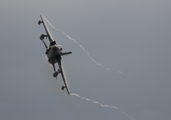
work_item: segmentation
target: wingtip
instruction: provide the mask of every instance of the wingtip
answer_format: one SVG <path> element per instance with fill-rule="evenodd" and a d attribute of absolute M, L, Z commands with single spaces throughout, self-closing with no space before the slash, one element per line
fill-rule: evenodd
<path fill-rule="evenodd" d="M 42 15 L 39 16 L 43 19 L 45 17 Z"/>
<path fill-rule="evenodd" d="M 70 92 L 68 91 L 67 91 L 69 96 L 70 96 Z"/>

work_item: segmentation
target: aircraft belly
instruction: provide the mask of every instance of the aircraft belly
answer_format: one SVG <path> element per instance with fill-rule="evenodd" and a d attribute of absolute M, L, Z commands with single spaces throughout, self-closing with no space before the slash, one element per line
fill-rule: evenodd
<path fill-rule="evenodd" d="M 54 64 L 58 62 L 58 60 L 62 59 L 61 58 L 61 56 L 60 55 L 56 53 L 55 55 L 53 52 L 53 54 L 49 52 L 47 55 L 49 63 Z"/>

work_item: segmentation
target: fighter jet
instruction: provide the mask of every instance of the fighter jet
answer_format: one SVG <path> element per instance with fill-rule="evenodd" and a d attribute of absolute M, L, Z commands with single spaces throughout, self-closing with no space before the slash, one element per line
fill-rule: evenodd
<path fill-rule="evenodd" d="M 62 56 L 64 55 L 68 55 L 72 53 L 73 52 L 62 52 L 62 48 L 63 49 L 61 45 L 57 44 L 57 43 L 53 38 L 46 23 L 46 21 L 45 17 L 41 16 L 40 15 L 41 20 L 38 21 L 38 25 L 40 25 L 42 23 L 44 27 L 46 34 L 44 34 L 40 35 L 40 39 L 43 43 L 46 49 L 45 55 L 46 53 L 48 60 L 48 61 L 53 67 L 54 71 L 53 76 L 54 77 L 57 79 L 58 74 L 60 73 L 62 77 L 64 84 L 61 89 L 63 90 L 66 89 L 68 94 L 69 95 L 70 95 L 69 88 L 67 80 L 64 69 L 62 65 Z M 49 46 L 48 47 L 46 43 L 45 44 L 44 38 L 48 38 L 49 42 Z M 55 65 L 57 63 L 59 68 L 60 69 L 56 70 Z"/>

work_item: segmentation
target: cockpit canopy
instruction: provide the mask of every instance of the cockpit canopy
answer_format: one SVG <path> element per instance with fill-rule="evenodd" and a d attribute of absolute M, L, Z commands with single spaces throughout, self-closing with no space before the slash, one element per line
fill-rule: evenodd
<path fill-rule="evenodd" d="M 54 41 L 50 43 L 50 46 L 56 45 L 56 41 Z"/>

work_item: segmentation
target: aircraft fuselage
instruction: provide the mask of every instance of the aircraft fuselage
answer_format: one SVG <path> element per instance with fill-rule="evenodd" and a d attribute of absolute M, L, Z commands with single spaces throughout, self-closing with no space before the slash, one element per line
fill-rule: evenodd
<path fill-rule="evenodd" d="M 62 65 L 61 56 L 66 55 L 68 55 L 72 53 L 73 52 L 62 52 L 62 46 L 57 44 L 55 40 L 53 38 L 48 28 L 48 26 L 47 26 L 45 21 L 43 20 L 46 19 L 42 16 L 40 16 L 41 18 L 42 19 L 38 21 L 39 26 L 42 23 L 45 29 L 46 34 L 44 34 L 40 35 L 40 39 L 43 43 L 46 49 L 46 50 L 45 54 L 47 55 L 49 63 L 52 64 L 54 70 L 53 77 L 55 77 L 57 80 L 57 75 L 60 73 L 62 77 L 64 84 L 64 86 L 62 86 L 62 90 L 66 89 L 68 94 L 69 95 L 70 95 L 69 90 L 67 79 L 65 74 L 64 69 Z M 48 47 L 44 40 L 44 38 L 48 38 L 48 39 L 50 43 Z M 60 69 L 56 70 L 55 65 L 55 63 L 57 63 L 59 68 Z"/>
<path fill-rule="evenodd" d="M 46 50 L 46 54 L 48 58 L 49 63 L 54 64 L 60 59 L 61 59 L 61 55 L 60 55 L 62 51 L 62 46 L 60 45 L 55 45 L 57 44 L 51 46 Z"/>

